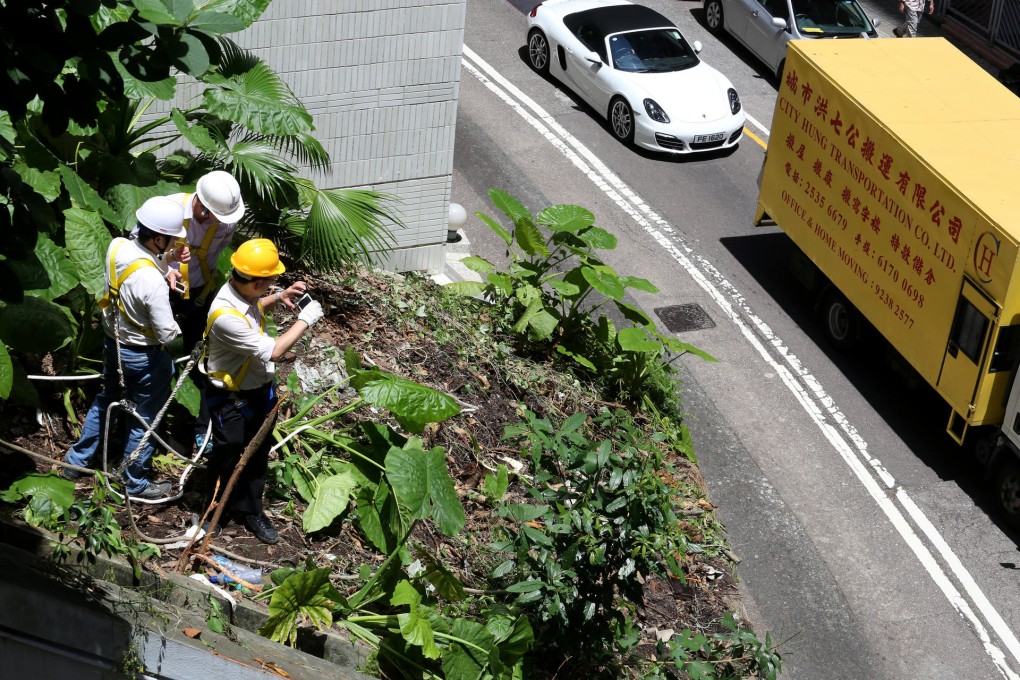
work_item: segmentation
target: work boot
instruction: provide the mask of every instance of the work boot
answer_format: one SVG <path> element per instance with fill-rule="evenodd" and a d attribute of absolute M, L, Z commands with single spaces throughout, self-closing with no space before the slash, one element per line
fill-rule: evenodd
<path fill-rule="evenodd" d="M 244 524 L 261 542 L 269 544 L 274 544 L 278 542 L 280 537 L 278 532 L 273 526 L 268 518 L 265 514 L 250 514 L 245 519 Z"/>
<path fill-rule="evenodd" d="M 150 482 L 146 488 L 139 492 L 130 495 L 132 499 L 143 500 L 158 500 L 168 496 L 172 489 L 172 483 L 165 481 L 163 482 Z"/>
<path fill-rule="evenodd" d="M 67 467 L 60 467 L 58 473 L 59 476 L 66 480 L 74 482 L 82 478 L 85 474 Z"/>

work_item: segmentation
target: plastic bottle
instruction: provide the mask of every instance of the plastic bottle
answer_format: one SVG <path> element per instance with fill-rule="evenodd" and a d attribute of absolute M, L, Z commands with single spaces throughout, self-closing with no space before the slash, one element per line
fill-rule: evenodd
<path fill-rule="evenodd" d="M 223 556 L 217 555 L 214 558 L 222 567 L 241 579 L 252 585 L 261 585 L 263 577 L 262 573 L 259 569 L 244 566 L 236 563 Z M 235 584 L 234 580 L 222 573 L 219 573 L 209 576 L 210 582 L 222 585 Z"/>

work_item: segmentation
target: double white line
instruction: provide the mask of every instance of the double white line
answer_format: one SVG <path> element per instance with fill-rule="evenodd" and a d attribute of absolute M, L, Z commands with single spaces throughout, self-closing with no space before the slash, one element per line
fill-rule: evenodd
<path fill-rule="evenodd" d="M 867 444 L 812 375 L 746 303 L 742 296 L 712 264 L 687 245 L 685 238 L 655 212 L 583 144 L 559 125 L 552 116 L 465 45 L 462 67 L 524 119 L 664 248 L 712 299 L 779 376 L 883 512 L 950 603 L 970 625 L 1003 678 L 1020 680 L 1010 663 L 1020 664 L 1020 643 L 938 531 L 878 459 L 868 454 Z M 936 551 L 963 592 L 954 583 L 931 550 Z M 767 135 L 767 129 L 748 115 L 748 120 Z M 924 543 L 913 526 L 917 527 L 930 544 Z M 764 146 L 757 137 L 749 136 Z"/>

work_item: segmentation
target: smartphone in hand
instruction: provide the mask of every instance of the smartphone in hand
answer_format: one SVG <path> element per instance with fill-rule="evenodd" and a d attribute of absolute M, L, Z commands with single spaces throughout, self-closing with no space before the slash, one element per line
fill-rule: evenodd
<path fill-rule="evenodd" d="M 173 285 L 174 290 L 182 295 L 186 293 L 187 289 L 186 284 L 181 280 L 176 280 Z"/>
<path fill-rule="evenodd" d="M 302 297 L 297 300 L 296 305 L 299 310 L 303 310 L 305 306 L 312 302 L 312 298 L 309 294 L 305 293 Z"/>

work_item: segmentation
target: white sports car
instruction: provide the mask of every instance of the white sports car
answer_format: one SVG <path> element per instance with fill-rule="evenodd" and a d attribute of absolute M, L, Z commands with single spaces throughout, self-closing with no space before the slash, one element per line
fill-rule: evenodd
<path fill-rule="evenodd" d="M 527 50 L 530 65 L 541 74 L 550 74 L 569 87 L 607 119 L 614 135 L 621 141 L 656 151 L 687 153 L 734 147 L 741 138 L 745 117 L 738 94 L 726 77 L 699 59 L 700 41 L 690 45 L 672 22 L 654 10 L 622 0 L 548 0 L 534 7 L 528 15 Z"/>

